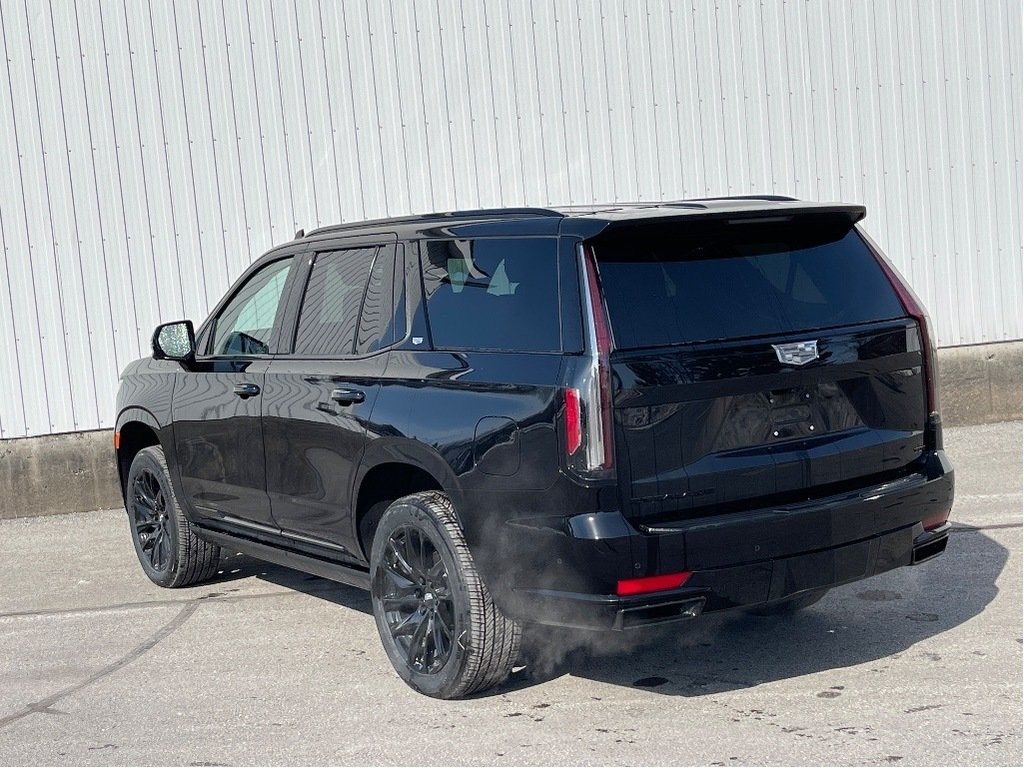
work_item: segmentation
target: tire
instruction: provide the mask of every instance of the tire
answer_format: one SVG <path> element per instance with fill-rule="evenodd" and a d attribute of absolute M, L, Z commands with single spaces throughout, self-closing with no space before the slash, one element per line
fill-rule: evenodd
<path fill-rule="evenodd" d="M 157 585 L 168 588 L 187 587 L 207 580 L 216 574 L 220 560 L 220 546 L 198 539 L 174 496 L 163 451 L 159 446 L 151 446 L 140 451 L 131 464 L 126 485 L 125 500 L 134 548 L 144 572 Z"/>
<path fill-rule="evenodd" d="M 770 616 L 789 615 L 808 607 L 820 601 L 830 590 L 826 588 L 806 591 L 796 596 L 777 601 L 765 603 L 749 609 L 750 613 L 760 616 Z"/>
<path fill-rule="evenodd" d="M 505 617 L 494 604 L 487 587 L 480 578 L 448 497 L 440 492 L 420 492 L 399 499 L 389 506 L 376 530 L 371 550 L 371 601 L 376 624 L 387 655 L 400 677 L 414 690 L 434 698 L 455 699 L 493 687 L 507 679 L 520 652 L 521 625 Z"/>

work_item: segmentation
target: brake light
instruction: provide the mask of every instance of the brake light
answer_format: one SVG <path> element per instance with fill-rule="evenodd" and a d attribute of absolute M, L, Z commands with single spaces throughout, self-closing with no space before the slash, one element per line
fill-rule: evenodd
<path fill-rule="evenodd" d="M 620 596 L 628 596 L 675 589 L 683 586 L 693 573 L 686 571 L 682 572 L 651 576 L 618 580 L 616 594 Z"/>
<path fill-rule="evenodd" d="M 930 327 L 930 321 L 923 304 L 906 281 L 899 273 L 877 245 L 865 234 L 861 233 L 880 266 L 894 289 L 907 314 L 915 319 L 920 332 L 928 414 L 937 413 L 939 409 L 938 392 L 938 373 L 936 349 Z"/>
<path fill-rule="evenodd" d="M 572 456 L 580 448 L 582 441 L 581 407 L 579 390 L 572 388 L 566 388 L 564 392 L 565 407 L 564 426 L 567 456 Z"/>

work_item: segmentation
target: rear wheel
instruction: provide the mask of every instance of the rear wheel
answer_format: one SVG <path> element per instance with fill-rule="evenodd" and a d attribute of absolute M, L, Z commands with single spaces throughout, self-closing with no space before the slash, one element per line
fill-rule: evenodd
<path fill-rule="evenodd" d="M 750 613 L 761 616 L 788 615 L 808 607 L 818 602 L 829 592 L 828 588 L 806 591 L 796 596 L 781 600 L 762 604 L 749 609 Z"/>
<path fill-rule="evenodd" d="M 174 496 L 163 451 L 159 446 L 151 446 L 140 451 L 132 462 L 127 481 L 125 498 L 134 546 L 142 568 L 151 581 L 163 587 L 171 588 L 189 586 L 206 580 L 216 574 L 220 558 L 220 547 L 197 538 Z"/>
<path fill-rule="evenodd" d="M 434 491 L 412 494 L 394 502 L 384 514 L 376 530 L 371 551 L 371 601 L 378 630 L 389 659 L 400 676 L 415 690 L 435 698 L 454 699 L 489 688 L 507 679 L 518 654 L 521 638 L 521 626 L 500 613 L 477 571 L 447 495 Z"/>

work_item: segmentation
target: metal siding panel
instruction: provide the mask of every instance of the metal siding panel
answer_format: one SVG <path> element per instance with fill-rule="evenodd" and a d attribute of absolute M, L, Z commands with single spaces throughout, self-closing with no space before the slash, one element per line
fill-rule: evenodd
<path fill-rule="evenodd" d="M 414 44 L 419 66 L 417 88 L 421 89 L 424 130 L 426 141 L 425 151 L 430 155 L 429 178 L 433 210 L 451 210 L 461 207 L 470 207 L 471 201 L 459 196 L 455 183 L 453 153 L 448 125 L 448 116 L 445 104 L 445 87 L 438 29 L 439 22 L 437 5 L 431 3 L 413 4 L 415 27 Z"/>
<path fill-rule="evenodd" d="M 1020 339 L 1022 332 L 1022 228 L 1024 205 L 1021 194 L 1022 172 L 1021 158 L 1022 140 L 1021 90 L 1022 44 L 1021 38 L 1022 10 L 1018 2 L 985 3 L 986 49 L 989 53 L 986 82 L 992 131 L 994 190 L 996 212 L 997 252 L 1001 271 L 1000 292 L 999 332 L 1002 339 Z"/>
<path fill-rule="evenodd" d="M 370 3 L 368 7 L 375 90 L 375 101 L 378 129 L 378 139 L 382 154 L 383 172 L 389 210 L 404 213 L 410 211 L 410 199 L 408 191 L 408 159 L 404 145 L 400 94 L 398 90 L 395 65 L 395 39 L 392 27 L 391 15 L 384 4 Z"/>
<path fill-rule="evenodd" d="M 62 204 L 65 208 L 66 244 L 65 264 L 73 283 L 72 304 L 77 304 L 80 312 L 69 337 L 72 358 L 68 373 L 81 385 L 78 429 L 92 429 L 112 425 L 113 415 L 106 405 L 114 391 L 118 368 L 113 346 L 102 244 L 97 225 L 95 191 L 92 173 L 92 147 L 88 125 L 90 118 L 83 85 L 83 54 L 80 49 L 75 12 L 55 14 L 49 19 L 54 47 L 60 115 L 60 130 L 64 143 L 64 170 L 67 182 Z"/>
<path fill-rule="evenodd" d="M 792 195 L 796 192 L 793 146 L 790 135 L 792 122 L 790 108 L 788 73 L 786 58 L 785 36 L 781 11 L 782 5 L 778 0 L 762 4 L 762 52 L 764 64 L 766 109 L 768 117 L 766 124 L 767 134 L 767 149 L 772 170 L 772 183 L 771 190 L 773 194 Z"/>
<path fill-rule="evenodd" d="M 358 150 L 358 137 L 354 116 L 351 84 L 348 63 L 348 44 L 341 4 L 320 4 L 319 21 L 324 41 L 324 65 L 326 73 L 325 91 L 327 95 L 333 130 L 336 182 L 340 198 L 341 214 L 339 221 L 366 219 L 366 201 L 361 180 L 363 159 Z"/>
<path fill-rule="evenodd" d="M 460 206 L 479 205 L 479 175 L 473 131 L 471 125 L 471 99 L 466 76 L 466 66 L 464 60 L 464 31 L 460 5 L 448 0 L 437 0 L 438 26 L 436 33 L 441 64 L 440 76 L 443 93 L 443 121 L 452 151 L 452 182 Z"/>
<path fill-rule="evenodd" d="M 579 42 L 582 57 L 583 91 L 586 113 L 586 128 L 589 146 L 589 173 L 592 189 L 591 202 L 597 203 L 615 200 L 613 152 L 611 134 L 608 118 L 608 100 L 604 57 L 602 51 L 602 9 L 595 3 L 589 3 L 578 0 L 576 7 Z"/>
<path fill-rule="evenodd" d="M 736 66 L 742 104 L 740 123 L 743 127 L 742 136 L 747 162 L 747 183 L 742 191 L 746 194 L 763 193 L 772 189 L 773 181 L 770 148 L 766 73 L 764 69 L 764 52 L 761 23 L 761 3 L 743 2 L 736 5 L 737 47 Z"/>
<path fill-rule="evenodd" d="M 548 203 L 548 188 L 545 170 L 545 149 L 543 139 L 536 81 L 536 64 L 533 42 L 533 28 L 529 3 L 509 0 L 505 8 L 508 23 L 511 82 L 522 173 L 523 192 L 516 204 L 543 205 Z"/>
<path fill-rule="evenodd" d="M 739 18 L 734 3 L 719 3 L 714 8 L 715 43 L 718 53 L 718 77 L 719 101 L 713 106 L 721 115 L 724 130 L 720 135 L 720 141 L 725 149 L 726 195 L 746 194 L 749 190 L 750 169 L 745 134 L 753 128 L 746 123 L 742 75 L 743 70 L 742 57 L 745 52 L 740 42 Z"/>
<path fill-rule="evenodd" d="M 485 5 L 479 3 L 460 4 L 461 21 L 464 27 L 461 42 L 463 47 L 462 60 L 467 91 L 466 96 L 470 119 L 470 132 L 479 200 L 482 206 L 502 206 L 504 199 L 499 147 L 495 137 L 495 113 L 491 78 L 490 51 L 487 40 L 488 29 Z"/>
<path fill-rule="evenodd" d="M 290 239 L 298 229 L 311 229 L 321 221 L 316 189 L 323 176 L 318 176 L 312 150 L 312 127 L 309 122 L 308 101 L 313 94 L 312 89 L 308 90 L 304 81 L 302 62 L 303 54 L 297 18 L 297 10 L 294 4 L 271 3 L 271 15 L 275 37 L 275 60 L 280 88 L 282 123 L 281 138 L 284 144 L 286 161 L 288 165 L 292 200 L 292 216 L 291 229 L 282 240 Z"/>
<path fill-rule="evenodd" d="M 0 26 L 4 47 L 0 85 L 0 172 L 9 182 L 0 185 L 0 230 L 4 251 L 4 271 L 0 275 L 3 280 L 0 302 L 4 307 L 3 321 L 6 327 L 2 339 L 4 356 L 3 375 L 5 400 L 0 406 L 0 420 L 4 437 L 17 437 L 26 434 L 45 434 L 50 430 L 39 319 L 36 313 L 33 279 L 33 262 L 29 254 L 27 198 L 25 192 L 21 132 L 14 91 L 22 68 L 11 65 L 20 63 L 23 37 L 18 31 L 17 20 L 11 12 L 0 5 Z"/>
<path fill-rule="evenodd" d="M 9 88 L 10 80 L 6 39 L 6 22 L 0 8 L 0 40 L 4 45 L 3 57 L 0 63 L 0 174 L 13 182 L 0 185 L 0 246 L 4 247 L 0 264 L 0 358 L 6 362 L 0 366 L 0 439 L 26 434 L 26 410 L 24 381 L 33 380 L 29 376 L 42 369 L 38 353 L 22 360 L 22 351 L 27 349 L 20 341 L 21 328 L 27 325 L 17 311 L 14 301 L 16 295 L 23 292 L 12 283 L 19 263 L 24 261 L 21 244 L 16 234 L 22 203 L 17 194 L 21 186 L 14 181 L 19 178 L 17 164 L 19 151 L 14 129 L 14 113 Z"/>
<path fill-rule="evenodd" d="M 134 101 L 133 123 L 137 138 L 138 156 L 129 159 L 129 163 L 137 163 L 143 172 L 132 195 L 133 200 L 145 201 L 145 217 L 148 227 L 148 241 L 135 245 L 146 275 L 153 283 L 136 290 L 136 299 L 140 307 L 141 336 L 161 322 L 185 316 L 185 289 L 182 283 L 178 258 L 179 222 L 184 214 L 172 193 L 172 182 L 180 187 L 180 172 L 171 173 L 168 169 L 170 143 L 180 141 L 180 137 L 165 120 L 163 112 L 172 110 L 175 105 L 165 103 L 156 56 L 167 57 L 167 34 L 160 36 L 165 49 L 162 54 L 154 47 L 153 30 L 148 7 L 143 4 L 126 5 L 126 36 L 128 44 Z"/>
<path fill-rule="evenodd" d="M 694 2 L 691 7 L 693 18 L 693 52 L 696 62 L 697 98 L 693 106 L 699 111 L 701 128 L 700 142 L 703 157 L 704 175 L 703 191 L 706 196 L 728 195 L 728 150 L 719 137 L 724 135 L 725 127 L 720 102 L 722 98 L 720 83 L 719 54 L 716 30 L 716 10 L 713 4 Z"/>
<path fill-rule="evenodd" d="M 202 276 L 202 292 L 185 297 L 185 318 L 201 318 L 223 293 L 231 277 L 228 266 L 222 198 L 219 181 L 220 171 L 207 99 L 204 43 L 198 4 L 182 2 L 171 6 L 177 52 L 177 81 L 172 78 L 173 90 L 181 105 L 181 115 L 186 141 L 182 146 L 186 199 L 189 207 L 187 219 L 191 236 L 181 241 L 180 268 Z"/>
<path fill-rule="evenodd" d="M 633 138 L 633 160 L 637 200 L 663 200 L 658 157 L 660 143 L 659 129 L 652 77 L 652 53 L 648 23 L 651 15 L 643 3 L 627 3 L 623 10 L 625 55 L 631 130 Z"/>
<path fill-rule="evenodd" d="M 209 194 L 215 199 L 224 272 L 211 287 L 216 299 L 249 263 L 253 257 L 249 222 L 252 194 L 244 185 L 241 165 L 229 51 L 229 40 L 222 6 L 218 7 L 197 3 L 197 21 L 200 37 L 198 84 L 201 89 L 199 111 L 209 132 L 209 157 L 213 164 L 213 176 Z M 216 232 L 211 240 L 217 243 Z"/>
<path fill-rule="evenodd" d="M 247 28 L 250 38 L 250 62 L 253 78 L 254 107 L 259 117 L 261 151 L 266 172 L 271 243 L 281 243 L 291 238 L 298 226 L 294 212 L 292 185 L 292 172 L 287 155 L 287 145 L 284 135 L 284 122 L 275 36 L 274 3 L 264 2 L 247 6 Z"/>
<path fill-rule="evenodd" d="M 47 83 L 39 83 L 35 58 L 37 51 L 41 57 L 46 47 L 38 39 L 48 34 L 39 8 L 33 18 L 26 13 L 26 6 L 5 5 L 4 18 L 13 107 L 17 122 L 19 171 L 24 217 L 24 229 L 21 240 L 22 256 L 29 262 L 15 279 L 14 289 L 31 300 L 18 314 L 24 318 L 35 317 L 39 342 L 41 377 L 33 385 L 41 389 L 46 415 L 42 424 L 31 424 L 32 428 L 43 433 L 74 430 L 76 421 L 72 395 L 67 385 L 70 362 L 65 334 L 63 298 L 59 261 L 61 257 L 51 224 L 53 213 L 51 184 L 56 171 L 47 167 L 60 161 L 60 152 L 52 136 L 52 115 L 43 112 L 41 102 L 45 100 Z M 12 45 L 12 37 L 19 42 Z"/>
<path fill-rule="evenodd" d="M 83 140 L 87 156 L 84 183 L 79 185 L 84 202 L 75 204 L 81 208 L 81 226 L 88 234 L 83 238 L 82 259 L 86 282 L 86 299 L 97 306 L 94 316 L 102 331 L 93 343 L 105 361 L 96 365 L 100 426 L 110 426 L 115 416 L 111 407 L 117 384 L 117 375 L 139 352 L 130 282 L 118 273 L 127 272 L 122 263 L 124 226 L 120 196 L 120 181 L 113 155 L 118 151 L 111 127 L 105 72 L 107 62 L 101 16 L 84 3 L 76 3 L 68 24 L 73 25 L 74 45 L 79 54 L 77 64 L 79 77 L 74 87 L 78 91 L 71 98 L 81 98 L 80 114 L 85 117 L 77 132 Z"/>
<path fill-rule="evenodd" d="M 553 3 L 542 0 L 533 0 L 530 5 L 531 15 L 531 32 L 534 54 L 534 86 L 537 92 L 538 115 L 540 126 L 546 184 L 545 204 L 563 204 L 570 199 L 570 166 L 567 159 L 563 101 L 557 44 L 556 16 Z"/>
<path fill-rule="evenodd" d="M 0 354 L 15 361 L 0 373 L 0 438 L 110 426 L 117 370 L 146 350 L 156 322 L 187 315 L 199 321 L 231 280 L 256 256 L 302 227 L 390 214 L 494 205 L 584 203 L 765 192 L 865 202 L 868 227 L 929 306 L 940 345 L 1021 338 L 1021 13 L 1013 0 L 980 4 L 959 0 L 938 13 L 927 3 L 771 0 L 722 3 L 603 0 L 364 2 L 134 3 L 79 0 L 61 11 L 32 3 L 5 3 L 0 10 L 6 54 L 0 81 L 0 169 L 11 182 L 1 187 Z"/>

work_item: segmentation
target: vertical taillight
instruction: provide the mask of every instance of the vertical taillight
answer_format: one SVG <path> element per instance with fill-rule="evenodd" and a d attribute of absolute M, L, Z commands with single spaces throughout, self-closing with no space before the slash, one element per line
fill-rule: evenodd
<path fill-rule="evenodd" d="M 610 477 L 614 467 L 610 361 L 612 342 L 607 316 L 601 296 L 599 277 L 592 253 L 586 253 L 581 247 L 580 252 L 586 341 L 585 362 L 577 372 L 575 385 L 565 390 L 565 416 L 564 431 L 569 468 L 581 476 L 590 479 Z"/>
<path fill-rule="evenodd" d="M 574 388 L 566 388 L 564 392 L 565 407 L 564 414 L 564 427 L 566 455 L 571 457 L 578 451 L 582 443 L 582 415 L 580 395 L 579 390 Z"/>
<path fill-rule="evenodd" d="M 874 241 L 863 232 L 861 233 L 880 266 L 894 289 L 907 314 L 916 320 L 920 333 L 926 393 L 927 411 L 929 415 L 937 413 L 939 409 L 938 390 L 938 374 L 936 349 L 930 326 L 930 321 L 923 304 L 906 281 L 898 272 Z"/>

